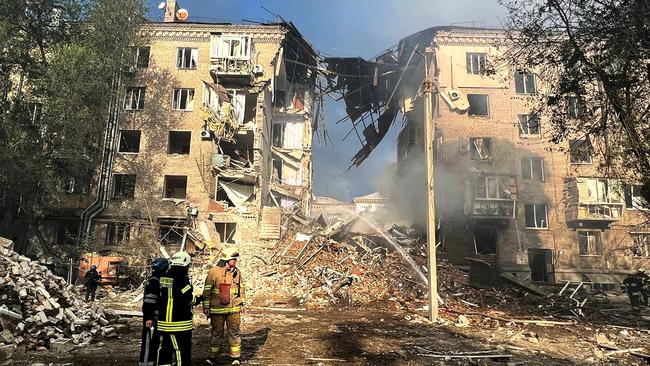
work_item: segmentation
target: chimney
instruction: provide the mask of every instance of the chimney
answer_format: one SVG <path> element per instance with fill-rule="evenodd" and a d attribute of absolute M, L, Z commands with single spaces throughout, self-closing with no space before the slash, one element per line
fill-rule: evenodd
<path fill-rule="evenodd" d="M 179 21 L 179 20 L 176 15 L 178 8 L 179 10 L 179 5 L 178 5 L 176 0 L 167 0 L 166 5 L 164 17 L 163 21 L 166 22 L 174 22 Z"/>

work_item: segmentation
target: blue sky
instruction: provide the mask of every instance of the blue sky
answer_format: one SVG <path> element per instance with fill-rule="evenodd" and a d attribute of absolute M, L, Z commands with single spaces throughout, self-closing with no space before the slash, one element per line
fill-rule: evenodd
<path fill-rule="evenodd" d="M 191 17 L 200 17 L 202 21 L 229 22 L 248 20 L 262 21 L 275 20 L 263 7 L 293 22 L 307 39 L 325 56 L 360 56 L 369 58 L 394 45 L 403 37 L 428 27 L 455 24 L 466 26 L 499 26 L 501 18 L 505 15 L 503 8 L 497 4 L 497 0 L 455 0 L 451 1 L 429 0 L 329 0 L 322 1 L 303 0 L 179 0 L 180 5 L 188 10 Z M 351 135 L 347 140 L 341 141 L 351 127 L 350 123 L 337 125 L 333 123 L 344 115 L 343 101 L 339 103 L 328 102 L 325 107 L 327 127 L 335 146 L 321 146 L 314 141 L 314 190 L 316 195 L 326 195 L 345 200 L 375 191 L 375 179 L 387 165 L 393 163 L 396 158 L 395 146 L 399 123 L 395 124 L 389 133 L 362 166 L 347 171 L 351 158 L 360 146 L 357 138 Z M 153 16 L 160 15 L 156 8 L 160 1 L 149 0 Z"/>

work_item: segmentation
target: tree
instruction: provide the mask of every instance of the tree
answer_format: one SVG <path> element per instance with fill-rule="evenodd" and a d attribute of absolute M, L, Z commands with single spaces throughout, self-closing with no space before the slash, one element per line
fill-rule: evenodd
<path fill-rule="evenodd" d="M 100 161 L 102 135 L 108 115 L 110 95 L 117 92 L 114 81 L 134 45 L 139 43 L 139 27 L 145 18 L 146 10 L 143 0 L 5 0 L 0 4 L 0 146 L 0 234 L 11 222 L 14 214 L 18 211 L 29 221 L 43 217 L 46 209 L 54 207 L 70 179 L 74 179 L 77 185 L 88 185 Z"/>
<path fill-rule="evenodd" d="M 505 51 L 499 62 L 503 62 L 521 71 L 534 71 L 543 82 L 534 98 L 533 110 L 549 119 L 551 140 L 556 143 L 579 136 L 589 139 L 600 155 L 603 171 L 623 178 L 630 182 L 643 182 L 642 194 L 650 203 L 650 1 L 640 0 L 500 0 L 508 12 Z"/>

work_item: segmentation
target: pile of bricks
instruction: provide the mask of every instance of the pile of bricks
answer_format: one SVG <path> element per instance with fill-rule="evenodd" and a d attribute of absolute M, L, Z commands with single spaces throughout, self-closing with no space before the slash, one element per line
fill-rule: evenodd
<path fill-rule="evenodd" d="M 100 306 L 85 303 L 73 285 L 68 284 L 63 278 L 53 275 L 51 271 L 39 263 L 21 255 L 13 251 L 13 242 L 0 237 L 0 358 L 9 356 L 18 348 L 31 350 L 65 352 L 86 346 L 97 336 L 114 337 L 119 327 L 124 327 L 122 319 L 109 309 L 105 309 Z"/>

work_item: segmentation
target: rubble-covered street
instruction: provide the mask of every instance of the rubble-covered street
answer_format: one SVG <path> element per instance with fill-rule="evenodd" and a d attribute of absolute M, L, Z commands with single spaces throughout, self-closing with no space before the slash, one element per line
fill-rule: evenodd
<path fill-rule="evenodd" d="M 646 309 L 637 317 L 623 295 L 592 295 L 568 286 L 537 286 L 523 282 L 519 284 L 507 281 L 499 288 L 477 288 L 470 285 L 470 274 L 442 261 L 438 267 L 440 293 L 443 303 L 440 320 L 432 325 L 426 318 L 426 289 L 413 269 L 397 251 L 388 248 L 387 241 L 402 246 L 417 265 L 424 260 L 422 243 L 407 234 L 411 231 L 397 225 L 382 231 L 387 237 L 354 235 L 346 232 L 357 219 L 334 220 L 327 226 L 295 215 L 286 215 L 287 235 L 276 246 L 249 246 L 241 261 L 251 299 L 243 318 L 243 360 L 248 364 L 271 365 L 329 365 L 342 364 L 429 365 L 433 364 L 484 365 L 564 365 L 581 364 L 604 365 L 641 365 L 649 361 L 647 341 L 650 336 L 650 312 Z M 3 262 L 3 298 L 18 304 L 11 296 L 21 296 L 34 306 L 26 310 L 23 326 L 13 326 L 3 320 L 3 342 L 19 346 L 6 364 L 92 364 L 108 359 L 114 364 L 131 364 L 137 360 L 140 339 L 139 290 L 121 293 L 101 291 L 98 303 L 87 307 L 78 301 L 66 302 L 67 294 L 80 293 L 81 288 L 54 286 L 63 280 L 52 276 L 45 286 L 34 276 L 47 271 L 14 253 Z M 194 359 L 198 364 L 207 358 L 209 328 L 205 317 L 195 310 Z M 197 252 L 191 273 L 198 293 L 214 255 Z M 63 314 L 60 324 L 57 315 L 41 320 L 40 314 Z M 26 279 L 34 282 L 29 291 L 20 286 Z M 110 313 L 119 324 L 109 324 Z M 1 318 L 6 320 L 12 313 L 3 312 Z M 44 288 L 56 295 L 45 296 Z M 59 302 L 63 310 L 52 307 Z M 4 346 L 5 356 L 10 346 Z"/>

